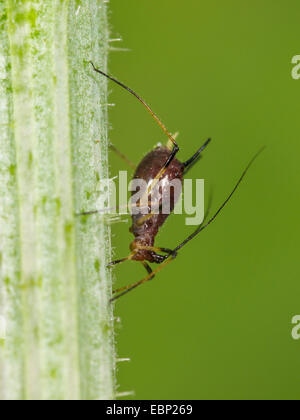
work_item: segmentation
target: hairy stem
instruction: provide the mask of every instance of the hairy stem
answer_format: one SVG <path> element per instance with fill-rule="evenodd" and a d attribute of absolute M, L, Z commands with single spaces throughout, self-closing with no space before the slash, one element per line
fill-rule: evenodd
<path fill-rule="evenodd" d="M 107 0 L 5 0 L 0 3 L 0 297 L 0 376 L 0 399 L 109 399 L 114 397 L 114 361 L 112 309 L 109 300 L 111 293 L 111 279 L 105 265 L 110 259 L 110 231 L 102 216 L 78 217 L 76 213 L 93 208 L 100 202 L 107 201 L 107 191 L 101 188 L 101 181 L 108 177 L 107 150 L 107 81 L 96 76 L 88 62 L 93 60 L 106 71 L 108 46 Z"/>

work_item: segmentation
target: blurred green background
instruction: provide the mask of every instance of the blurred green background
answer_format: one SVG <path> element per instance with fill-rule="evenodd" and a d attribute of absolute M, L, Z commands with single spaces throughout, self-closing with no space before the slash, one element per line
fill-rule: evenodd
<path fill-rule="evenodd" d="M 123 42 L 110 44 L 115 48 L 130 48 L 130 52 L 111 52 L 109 71 L 138 92 L 154 109 L 172 132 L 179 131 L 180 158 L 185 161 L 210 136 L 213 141 L 189 174 L 192 178 L 205 178 L 207 195 L 213 190 L 213 211 L 224 200 L 249 160 L 262 145 L 268 146 L 251 169 L 246 179 L 228 206 L 213 224 L 182 250 L 176 261 L 162 271 L 156 279 L 122 298 L 116 303 L 118 358 L 131 358 L 131 362 L 118 363 L 118 392 L 135 391 L 135 399 L 298 399 L 300 395 L 300 342 L 291 339 L 292 317 L 300 313 L 299 222 L 299 191 L 300 127 L 299 122 L 300 80 L 292 80 L 292 56 L 300 53 L 299 28 L 300 4 L 298 0 L 229 1 L 169 0 L 110 0 L 111 38 L 123 37 Z M 165 141 L 158 128 L 136 99 L 111 83 L 110 101 L 117 104 L 110 112 L 110 140 L 136 163 L 159 141 Z M 168 220 L 157 238 L 157 245 L 173 248 L 192 231 L 193 227 L 185 226 L 184 216 L 173 216 Z M 128 231 L 130 220 L 112 225 L 115 258 L 126 257 L 132 236 Z M 138 280 L 145 275 L 143 267 L 136 263 L 127 263 L 114 268 L 117 286 Z M 125 163 L 111 153 L 111 177 L 126 167 Z"/>

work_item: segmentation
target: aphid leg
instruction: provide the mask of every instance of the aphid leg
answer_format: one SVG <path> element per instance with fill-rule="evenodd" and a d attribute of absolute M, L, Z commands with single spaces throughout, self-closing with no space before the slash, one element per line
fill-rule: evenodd
<path fill-rule="evenodd" d="M 111 208 L 105 208 L 101 210 L 94 210 L 78 213 L 74 214 L 77 216 L 86 216 L 93 215 L 101 213 L 104 214 L 108 214 L 108 212 L 118 213 L 121 210 L 127 210 L 127 208 L 130 210 L 141 206 L 133 205 L 135 206 L 127 205 L 123 206 L 118 206 Z M 129 214 L 125 213 L 122 213 L 122 216 L 130 216 L 130 212 Z M 152 218 L 152 213 L 151 216 Z"/>
<path fill-rule="evenodd" d="M 116 213 L 120 212 L 121 208 L 123 210 L 125 209 L 126 211 L 127 205 L 126 207 L 122 206 L 115 206 L 117 207 L 110 208 L 106 208 L 98 210 L 94 210 L 78 213 L 74 214 L 77 216 L 86 216 L 98 214 L 107 214 Z M 130 214 L 122 213 L 122 216 L 130 216 Z"/>
<path fill-rule="evenodd" d="M 130 166 L 131 168 L 135 170 L 136 169 L 136 165 L 121 152 L 112 144 L 110 142 L 109 147 L 109 148 L 117 154 L 122 160 L 126 162 L 126 164 Z"/>
<path fill-rule="evenodd" d="M 137 223 L 138 226 L 140 226 L 144 224 L 144 222 L 150 218 L 152 218 L 155 213 L 153 212 L 155 211 L 151 211 L 151 212 L 145 215 L 138 219 L 136 223 Z M 151 206 L 151 200 L 149 205 Z M 161 208 L 161 205 L 159 210 L 161 210 L 162 206 Z"/>
<path fill-rule="evenodd" d="M 173 149 L 170 154 L 167 160 L 163 166 L 153 180 L 148 188 L 147 192 L 148 196 L 155 187 L 159 181 L 162 176 L 163 176 L 169 165 L 172 161 L 178 152 L 179 151 L 179 147 L 173 138 L 171 137 L 170 141 L 171 140 L 173 144 Z"/>
<path fill-rule="evenodd" d="M 174 260 L 175 256 L 171 255 L 173 256 L 170 257 L 155 270 L 146 277 L 139 281 L 130 285 L 120 288 L 112 292 L 115 293 L 119 293 L 119 294 L 111 299 L 110 298 L 110 302 L 112 302 L 131 291 L 141 285 L 153 279 L 153 277 L 167 265 Z"/>
<path fill-rule="evenodd" d="M 144 225 L 143 224 L 144 222 L 150 218 L 153 217 L 154 213 L 150 212 L 152 213 L 146 214 L 146 215 L 142 217 L 136 222 L 138 226 Z"/>
<path fill-rule="evenodd" d="M 170 248 L 155 247 L 139 245 L 137 247 L 138 250 L 147 250 L 155 252 L 161 252 L 171 255 L 169 254 L 173 254 L 173 250 L 169 249 Z M 175 252 L 174 254 L 176 254 Z"/>
<path fill-rule="evenodd" d="M 185 162 L 183 164 L 185 169 L 184 174 L 186 174 L 186 173 L 196 161 L 201 153 L 207 146 L 210 143 L 211 139 L 209 138 L 201 147 L 192 157 Z"/>
<path fill-rule="evenodd" d="M 152 274 L 153 270 L 152 269 L 147 263 L 146 261 L 143 261 L 141 262 L 142 264 L 145 268 L 149 275 Z"/>
<path fill-rule="evenodd" d="M 129 256 L 122 259 L 113 261 L 108 264 L 107 267 L 110 267 L 120 263 L 122 263 L 126 261 L 130 261 L 136 253 L 135 251 L 134 251 L 130 253 Z"/>

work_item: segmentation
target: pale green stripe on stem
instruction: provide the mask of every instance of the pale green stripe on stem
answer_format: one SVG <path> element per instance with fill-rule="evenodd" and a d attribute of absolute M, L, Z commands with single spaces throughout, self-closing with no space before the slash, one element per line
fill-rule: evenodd
<path fill-rule="evenodd" d="M 8 23 L 6 5 L 1 1 L 0 6 L 0 135 L 0 312 L 2 329 L 5 321 L 5 329 L 11 333 L 5 337 L 3 330 L 0 339 L 0 399 L 21 399 L 24 395 L 24 360 L 23 356 L 24 352 L 22 332 L 23 328 L 22 299 L 20 273 L 21 266 L 20 259 L 20 250 L 18 201 L 19 201 L 16 179 L 16 154 L 13 124 L 13 105 L 10 48 L 8 34 Z"/>
<path fill-rule="evenodd" d="M 108 33 L 106 17 L 107 2 L 103 0 L 71 1 L 38 0 L 26 1 L 7 0 L 2 7 L 0 40 L 4 47 L 0 54 L 0 106 L 4 111 L 0 117 L 0 155 L 1 159 L 0 180 L 0 210 L 1 284 L 3 309 L 7 324 L 7 337 L 2 343 L 1 366 L 4 373 L 0 383 L 0 398 L 29 399 L 96 399 L 113 397 L 114 379 L 113 319 L 112 308 L 108 303 L 111 292 L 111 280 L 105 267 L 110 255 L 109 229 L 101 217 L 77 218 L 74 212 L 95 207 L 97 200 L 106 200 L 107 191 L 101 192 L 101 180 L 107 178 L 107 98 L 106 81 L 98 80 L 87 62 L 92 59 L 106 69 Z"/>
<path fill-rule="evenodd" d="M 108 36 L 106 10 L 106 3 L 93 0 L 87 8 L 84 2 L 71 3 L 69 11 L 69 47 L 70 77 L 72 128 L 74 172 L 76 195 L 75 207 L 78 212 L 96 208 L 96 204 L 102 208 L 108 197 L 107 193 L 102 188 L 101 180 L 106 179 L 108 175 L 107 152 L 107 81 L 99 76 L 93 71 L 89 61 L 92 60 L 105 70 L 107 66 Z M 111 351 L 112 347 L 112 308 L 108 301 L 108 297 L 111 292 L 111 281 L 110 277 L 105 281 L 99 282 L 99 278 L 107 277 L 105 265 L 110 261 L 110 254 L 109 247 L 103 247 L 103 241 L 109 243 L 110 229 L 105 225 L 103 217 L 98 215 L 80 218 L 76 232 L 78 238 L 77 247 L 77 258 L 78 276 L 80 291 L 79 297 L 80 301 L 80 346 L 87 349 L 80 353 L 80 360 L 81 370 L 87 372 L 81 383 L 81 391 L 86 399 L 93 399 L 100 394 L 104 398 L 112 398 L 113 378 L 110 372 L 114 367 L 114 355 Z M 87 76 L 82 79 L 82 73 L 77 71 L 83 64 Z M 98 25 L 107 29 L 100 32 L 96 30 Z M 78 52 L 78 45 L 81 41 L 82 49 Z M 77 19 L 72 19 L 73 14 L 77 14 Z M 82 156 L 89 156 L 89 159 L 83 159 Z M 86 97 L 91 98 L 87 103 Z M 104 345 L 108 341 L 110 346 Z M 91 343 L 87 348 L 86 343 Z"/>

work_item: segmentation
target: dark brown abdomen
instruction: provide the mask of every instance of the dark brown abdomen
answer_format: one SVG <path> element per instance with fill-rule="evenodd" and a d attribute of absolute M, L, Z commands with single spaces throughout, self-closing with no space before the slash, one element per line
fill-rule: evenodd
<path fill-rule="evenodd" d="M 145 220 L 145 214 L 132 214 L 132 220 L 133 224 L 130 230 L 134 235 L 136 237 L 143 239 L 149 246 L 153 246 L 155 237 L 159 229 L 173 210 L 176 203 L 180 195 L 181 191 L 184 165 L 175 158 L 171 162 L 160 180 L 161 182 L 159 190 L 158 189 L 158 184 L 153 192 L 152 202 L 159 203 L 159 214 L 155 214 Z M 165 147 L 157 147 L 145 156 L 138 166 L 134 175 L 133 179 L 143 179 L 149 185 L 162 168 L 170 155 L 170 150 Z M 160 198 L 160 195 L 165 198 L 166 198 L 169 203 L 169 209 L 167 207 Z M 170 211 L 163 215 L 162 205 L 164 204 L 164 208 Z M 171 187 L 171 182 L 176 183 L 176 188 Z M 151 207 L 149 204 L 148 208 L 148 212 L 151 213 Z M 150 205 L 151 196 L 149 195 L 148 199 Z"/>

